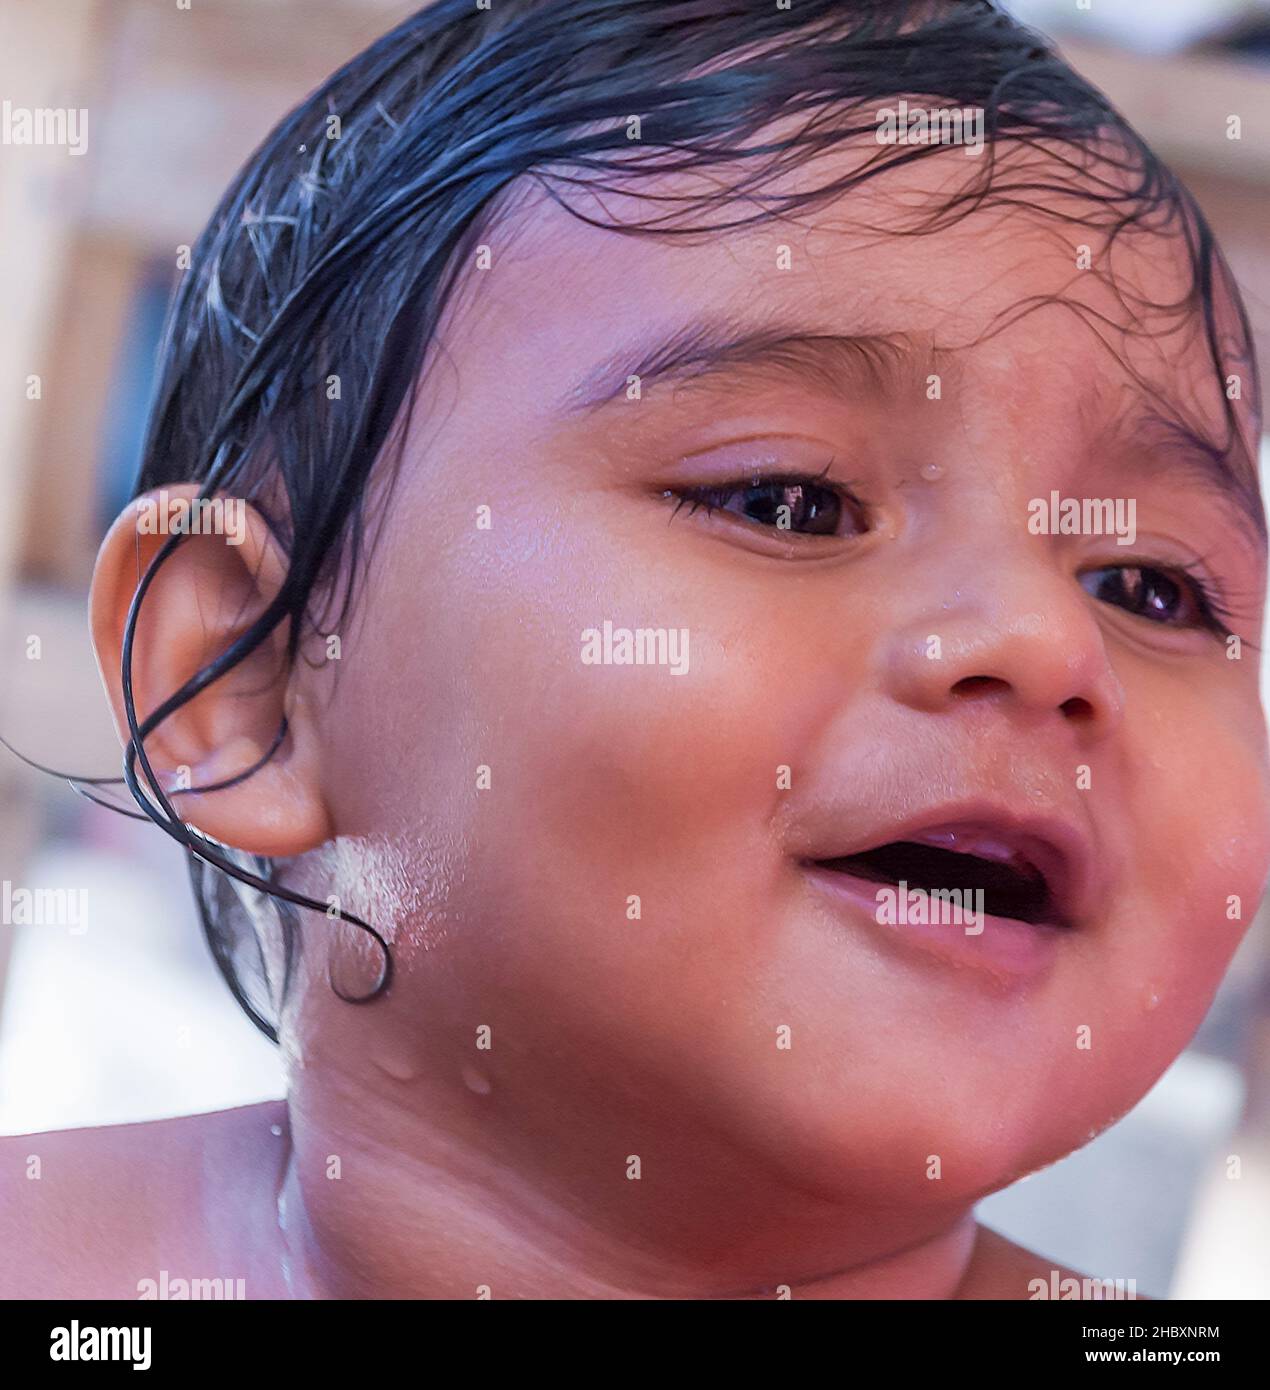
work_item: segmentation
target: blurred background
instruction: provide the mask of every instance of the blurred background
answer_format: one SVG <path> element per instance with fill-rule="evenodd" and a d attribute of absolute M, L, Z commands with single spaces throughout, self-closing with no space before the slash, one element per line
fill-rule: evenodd
<path fill-rule="evenodd" d="M 0 142 L 0 517 L 0 734 L 32 759 L 87 775 L 117 776 L 120 758 L 86 637 L 86 593 L 94 553 L 109 521 L 131 494 L 159 329 L 183 247 L 191 247 L 225 184 L 275 121 L 332 70 L 415 7 L 395 0 L 182 0 L 0 0 L 0 99 L 14 107 L 87 109 L 87 149 Z M 0 751 L 0 1134 L 125 1122 L 246 1104 L 284 1093 L 276 1052 L 237 1009 L 211 963 L 195 919 L 181 852 L 155 828 L 104 811 Z M 1264 907 L 1196 1041 L 1127 1119 L 1075 1156 L 983 1203 L 981 1218 L 1014 1239 L 1087 1274 L 1134 1279 L 1144 1295 L 1270 1297 L 1270 967 Z M 1077 0 L 1018 0 L 1009 8 L 1051 35 L 1075 65 L 1106 91 L 1196 192 L 1242 285 L 1264 363 L 1270 360 L 1270 5 L 1236 0 Z M 80 890 L 86 917 L 63 926 L 21 924 L 17 890 L 70 887 Z M 1240 139 L 1228 138 L 1231 115 L 1240 117 Z"/>

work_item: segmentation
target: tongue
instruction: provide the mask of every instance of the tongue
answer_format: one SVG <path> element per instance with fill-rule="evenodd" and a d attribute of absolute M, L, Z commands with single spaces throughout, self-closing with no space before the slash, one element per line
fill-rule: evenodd
<path fill-rule="evenodd" d="M 919 843 L 902 841 L 889 843 L 863 853 L 832 861 L 833 868 L 873 882 L 892 884 L 903 881 L 911 887 L 927 891 L 935 889 L 984 890 L 986 911 L 996 916 L 1039 922 L 1049 895 L 1043 875 L 1027 866 L 999 862 Z"/>

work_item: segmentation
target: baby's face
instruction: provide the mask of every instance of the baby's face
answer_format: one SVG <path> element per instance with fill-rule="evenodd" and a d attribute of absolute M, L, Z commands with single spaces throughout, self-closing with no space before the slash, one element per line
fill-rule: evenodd
<path fill-rule="evenodd" d="M 398 1076 L 427 1089 L 431 1111 L 497 1130 L 509 1163 L 560 1171 L 562 1186 L 623 1181 L 627 1155 L 640 1154 L 644 1176 L 780 1182 L 839 1200 L 947 1204 L 989 1190 L 1078 1146 L 1140 1097 L 1193 1033 L 1259 900 L 1270 854 L 1266 741 L 1257 680 L 1265 556 L 1239 472 L 1150 418 L 1152 403 L 1127 368 L 1216 437 L 1223 425 L 1215 376 L 1195 316 L 1149 314 L 1134 298 L 1174 299 L 1184 282 L 1178 241 L 1126 233 L 1108 283 L 1105 239 L 1074 222 L 989 208 L 934 236 L 863 235 L 846 217 L 893 226 L 896 195 L 933 192 L 956 151 L 802 219 L 678 242 L 603 232 L 541 201 L 490 230 L 491 268 L 472 270 L 421 399 L 343 657 L 312 678 L 326 704 L 327 796 L 345 853 L 306 878 L 393 931 L 397 979 L 387 1000 L 359 1010 L 333 1000 L 317 969 L 289 1023 L 295 1049 L 363 1071 L 366 1086 L 412 1103 Z M 987 888 L 983 926 L 879 923 L 876 894 L 888 876 L 918 886 Z M 1052 496 L 1119 500 L 1119 534 L 1043 534 Z M 686 350 L 698 369 L 725 342 L 743 343 L 695 378 L 659 369 Z M 621 632 L 663 629 L 638 665 Z M 1206 590 L 1241 650 L 1209 623 Z M 940 848 L 980 856 L 957 872 Z"/>

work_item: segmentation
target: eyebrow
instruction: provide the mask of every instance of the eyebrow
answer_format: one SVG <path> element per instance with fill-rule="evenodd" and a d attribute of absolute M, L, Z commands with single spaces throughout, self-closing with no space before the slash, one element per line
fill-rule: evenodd
<path fill-rule="evenodd" d="M 918 376 L 923 366 L 934 367 L 934 349 L 918 346 L 904 333 L 827 333 L 780 326 L 741 330 L 719 321 L 688 324 L 648 348 L 628 348 L 612 355 L 573 386 L 563 399 L 564 414 L 591 412 L 624 395 L 632 378 L 638 378 L 641 393 L 657 383 L 701 383 L 717 377 L 751 370 L 775 379 L 784 377 L 805 385 L 811 378 L 835 393 L 857 386 L 892 390 Z"/>
<path fill-rule="evenodd" d="M 1152 457 L 1151 479 L 1172 476 L 1196 485 L 1224 504 L 1257 548 L 1266 548 L 1267 526 L 1256 463 L 1250 468 L 1238 468 L 1233 460 L 1247 456 L 1240 446 L 1221 448 L 1183 423 L 1162 413 L 1154 401 L 1145 404 L 1138 412 L 1119 421 L 1108 434 L 1123 439 L 1128 448 L 1140 454 L 1148 450 Z"/>
<path fill-rule="evenodd" d="M 565 394 L 561 414 L 588 414 L 625 395 L 631 378 L 638 377 L 641 393 L 655 384 L 694 384 L 749 371 L 806 386 L 810 378 L 836 395 L 852 388 L 897 392 L 939 368 L 946 370 L 946 354 L 904 332 L 847 334 L 812 331 L 803 325 L 742 328 L 729 321 L 697 321 L 680 327 L 649 346 L 622 348 L 590 371 Z M 1144 436 L 1156 439 L 1156 466 L 1149 477 L 1171 474 L 1196 484 L 1225 504 L 1258 548 L 1266 548 L 1267 526 L 1256 469 L 1239 471 L 1232 463 L 1232 450 L 1220 448 L 1161 412 L 1155 400 L 1139 398 L 1143 408 L 1132 417 L 1120 416 L 1103 438 L 1117 437 L 1129 451 L 1141 453 Z"/>

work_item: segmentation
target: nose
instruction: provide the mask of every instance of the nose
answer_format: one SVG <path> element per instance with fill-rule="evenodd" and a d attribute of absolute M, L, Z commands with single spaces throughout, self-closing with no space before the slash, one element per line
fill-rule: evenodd
<path fill-rule="evenodd" d="M 1056 718 L 1088 735 L 1104 736 L 1118 725 L 1123 715 L 1124 690 L 1110 663 L 1102 631 L 1089 598 L 1073 577 L 1035 573 L 1013 565 L 980 572 L 973 584 L 955 586 L 947 597 L 927 606 L 891 632 L 884 659 L 886 683 L 893 698 L 924 712 L 940 712 L 971 702 L 989 702 L 1032 722 Z"/>

